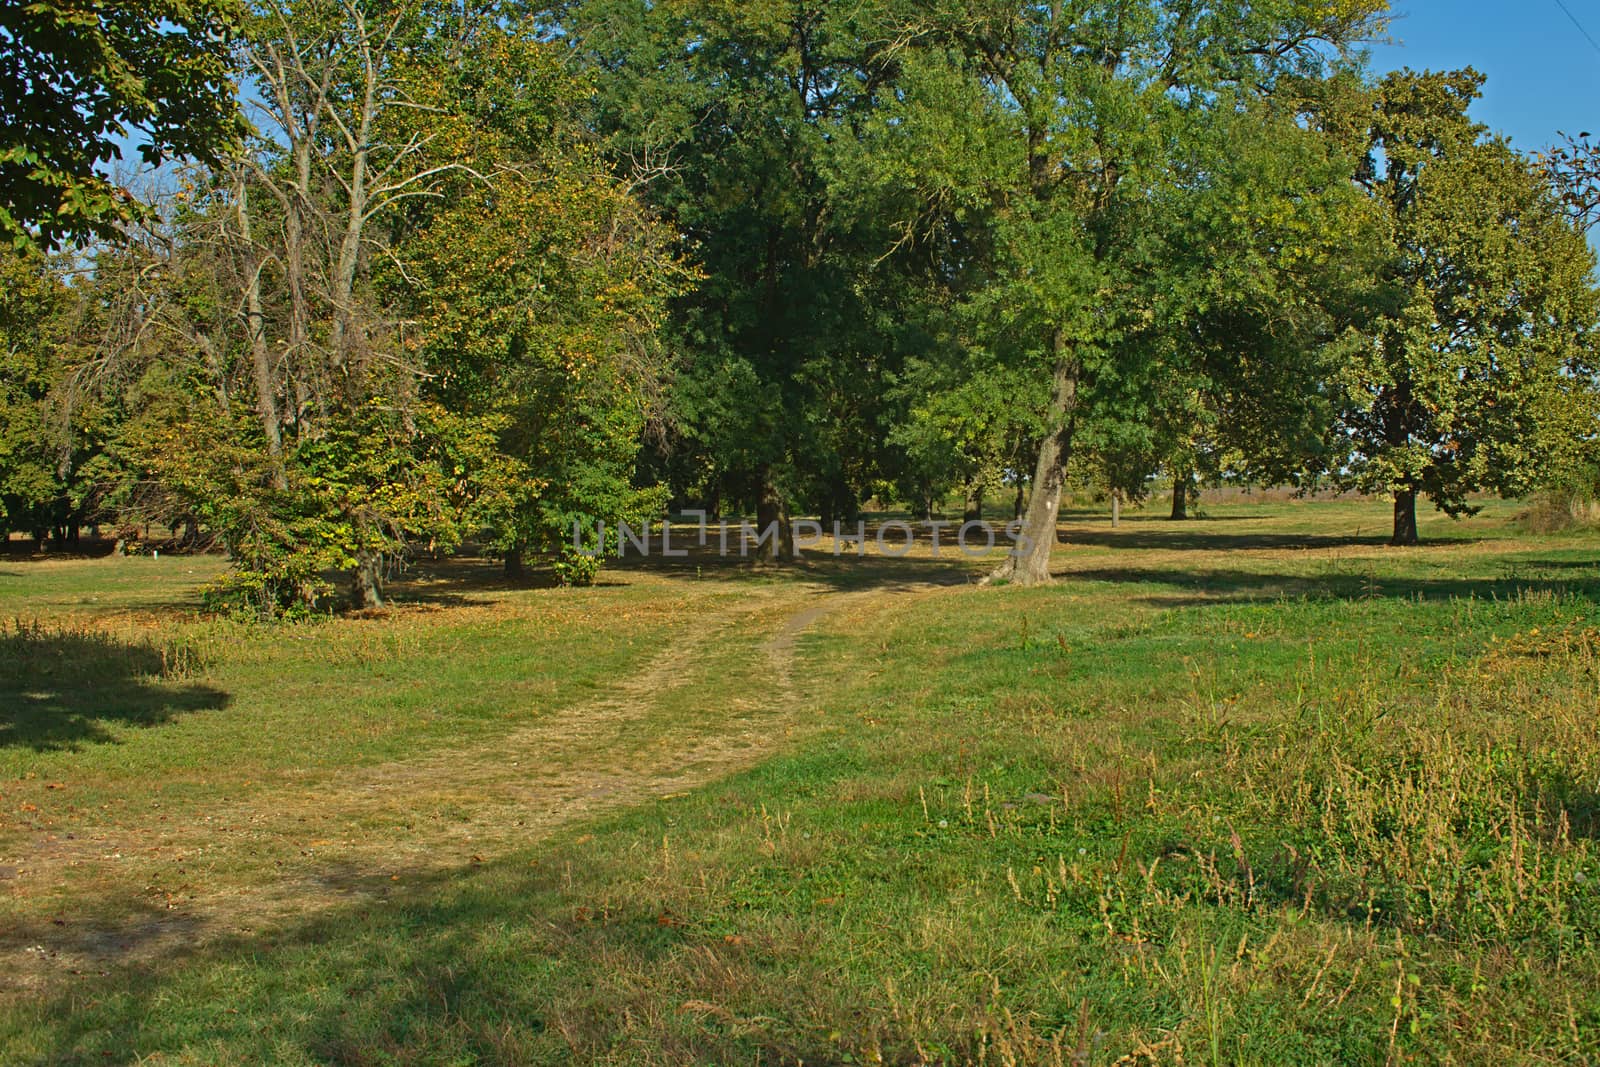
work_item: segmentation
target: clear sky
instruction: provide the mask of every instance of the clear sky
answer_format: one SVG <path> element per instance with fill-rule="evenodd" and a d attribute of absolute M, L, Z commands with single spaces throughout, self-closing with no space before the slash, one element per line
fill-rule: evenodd
<path fill-rule="evenodd" d="M 1487 76 L 1484 95 L 1472 112 L 1479 121 L 1511 137 L 1513 145 L 1524 151 L 1538 151 L 1556 140 L 1558 131 L 1600 133 L 1600 46 L 1587 39 L 1573 18 L 1600 43 L 1600 0 L 1426 0 L 1390 0 L 1396 17 L 1390 34 L 1395 43 L 1372 48 L 1373 70 L 1380 73 L 1402 68 L 1443 70 L 1471 66 Z"/>

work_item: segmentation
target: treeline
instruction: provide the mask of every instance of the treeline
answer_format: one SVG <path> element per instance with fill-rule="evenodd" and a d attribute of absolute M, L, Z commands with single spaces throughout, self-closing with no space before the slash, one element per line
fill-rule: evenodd
<path fill-rule="evenodd" d="M 792 513 L 851 522 L 868 498 L 893 499 L 926 514 L 957 492 L 973 507 L 1015 494 L 1027 546 L 998 577 L 1043 581 L 1063 490 L 1072 480 L 1137 500 L 1160 474 L 1178 489 L 1226 476 L 1271 483 L 1315 480 L 1394 496 L 1396 542 L 1414 542 L 1419 498 L 1459 515 L 1483 489 L 1510 494 L 1587 479 L 1595 461 L 1595 262 L 1582 230 L 1594 221 L 1599 153 L 1585 136 L 1534 159 L 1469 119 L 1483 80 L 1472 71 L 1368 76 L 1359 47 L 1383 29 L 1381 0 L 1110 0 L 1106 2 L 591 0 L 553 7 L 503 0 L 220 0 L 84 15 L 61 0 L 0 15 L 32 92 L 5 96 L 1 226 L 15 239 L 0 293 L 0 526 L 45 536 L 92 523 L 162 522 L 224 546 L 236 564 L 217 600 L 271 613 L 314 606 L 342 572 L 356 606 L 381 604 L 383 577 L 413 547 L 480 539 L 515 569 L 537 554 L 569 581 L 591 581 L 596 565 L 571 534 L 692 506 L 784 523 Z M 150 162 L 181 156 L 135 197 L 104 177 L 104 162 L 134 129 Z"/>

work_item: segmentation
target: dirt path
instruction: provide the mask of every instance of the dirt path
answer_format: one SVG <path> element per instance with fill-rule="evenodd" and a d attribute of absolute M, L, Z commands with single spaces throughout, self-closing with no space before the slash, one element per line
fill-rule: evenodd
<path fill-rule="evenodd" d="M 136 850 L 91 832 L 38 849 L 19 864 L 25 882 L 13 886 L 19 921 L 0 934 L 0 989 L 39 988 L 66 974 L 92 973 L 262 931 L 523 848 L 574 822 L 682 793 L 753 765 L 776 748 L 811 715 L 799 642 L 819 622 L 844 613 L 865 616 L 942 587 L 913 585 L 846 593 L 793 585 L 754 593 L 678 635 L 642 667 L 590 699 L 543 715 L 494 740 L 304 782 L 284 783 L 234 805 L 136 831 L 121 830 L 115 840 L 141 839 Z M 103 887 L 81 915 L 47 917 L 28 913 L 25 887 L 44 887 L 68 877 Z"/>

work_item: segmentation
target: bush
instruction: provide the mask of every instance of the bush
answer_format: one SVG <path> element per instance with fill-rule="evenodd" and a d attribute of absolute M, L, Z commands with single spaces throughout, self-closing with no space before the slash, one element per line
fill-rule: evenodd
<path fill-rule="evenodd" d="M 563 546 L 558 552 L 552 568 L 558 583 L 563 586 L 580 587 L 592 586 L 596 580 L 602 565 L 602 560 L 598 554 L 586 555 L 568 546 Z"/>
<path fill-rule="evenodd" d="M 286 566 L 270 570 L 259 570 L 236 566 L 202 590 L 202 603 L 206 611 L 234 618 L 263 619 L 306 617 L 315 610 L 318 600 L 332 591 L 332 584 L 313 573 L 295 573 L 296 568 Z M 296 562 L 292 557 L 283 562 L 290 564 Z"/>

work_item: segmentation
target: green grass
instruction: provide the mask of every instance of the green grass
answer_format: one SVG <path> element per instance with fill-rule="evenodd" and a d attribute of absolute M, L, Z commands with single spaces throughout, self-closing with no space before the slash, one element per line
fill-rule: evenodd
<path fill-rule="evenodd" d="M 413 589 L 414 605 L 385 618 L 245 629 L 158 608 L 185 601 L 193 584 L 143 561 L 5 567 L 0 608 L 30 621 L 1 669 L 0 864 L 14 864 L 7 949 L 31 975 L 0 1004 L 0 1061 L 8 1063 L 1065 1063 L 1592 1062 L 1600 1057 L 1600 539 L 1518 535 L 1506 505 L 1459 526 L 1435 519 L 1420 550 L 1382 548 L 1382 505 L 1283 503 L 1226 507 L 1183 527 L 1136 515 L 1115 533 L 1100 518 L 1074 514 L 1050 589 L 914 586 L 907 579 L 960 577 L 960 564 L 818 559 L 792 574 L 725 568 L 609 571 L 618 584 L 581 592 L 509 589 L 458 575 Z M 116 844 L 124 858 L 27 866 L 67 834 Z M 586 783 L 621 791 L 558 822 L 519 824 L 518 810 L 583 796 Z M 564 793 L 517 792 L 503 765 L 533 756 Z M 204 871 L 168 911 L 123 898 Z M 832 605 L 782 651 L 771 637 L 817 604 Z M 680 756 L 712 768 L 679 789 L 670 769 Z M 387 778 L 405 785 L 374 808 L 359 800 Z M 726 760 L 707 745 L 737 736 L 751 751 Z M 113 662 L 109 683 L 70 665 Z M 135 858 L 143 843 L 186 853 Z M 64 676 L 38 685 L 52 654 Z M 605 728 L 619 707 L 648 709 Z"/>

